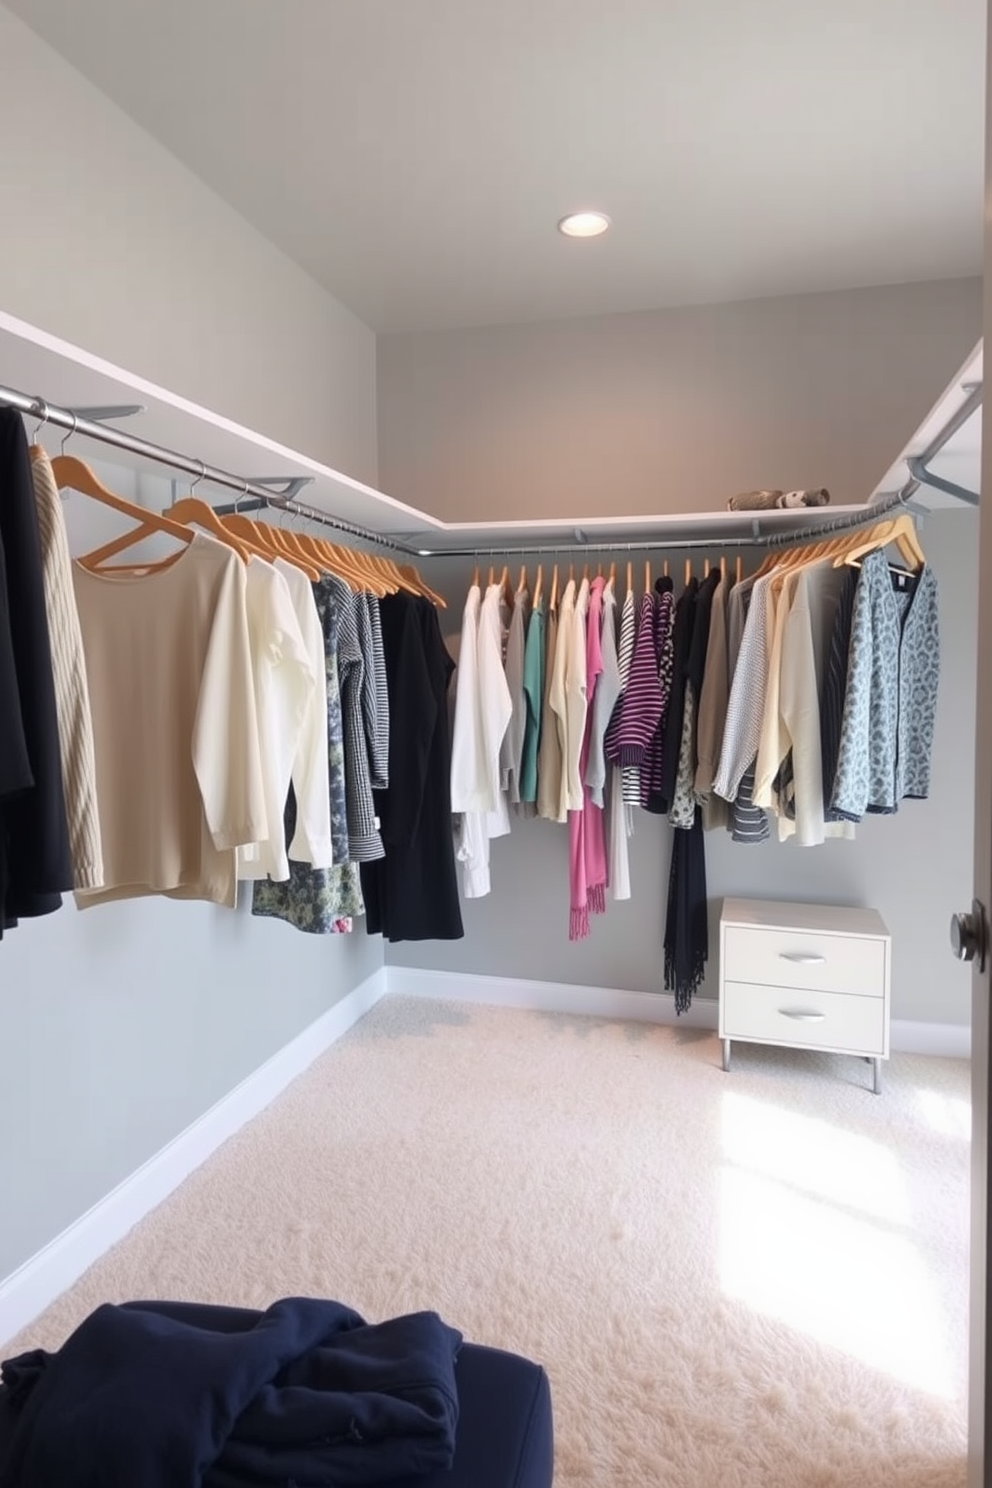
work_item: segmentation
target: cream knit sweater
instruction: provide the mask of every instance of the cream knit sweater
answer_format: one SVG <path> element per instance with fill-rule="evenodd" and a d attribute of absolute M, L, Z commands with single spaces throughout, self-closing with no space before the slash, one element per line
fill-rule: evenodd
<path fill-rule="evenodd" d="M 81 632 L 74 590 L 68 541 L 59 493 L 47 452 L 37 445 L 31 448 L 32 473 L 41 547 L 45 601 L 50 639 L 66 816 L 68 825 L 75 889 L 101 888 L 104 878 L 101 838 L 96 795 L 96 772 L 91 709 Z"/>

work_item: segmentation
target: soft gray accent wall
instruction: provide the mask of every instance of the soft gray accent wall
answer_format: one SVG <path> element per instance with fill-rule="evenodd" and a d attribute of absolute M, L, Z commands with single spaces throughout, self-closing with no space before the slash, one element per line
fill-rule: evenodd
<path fill-rule="evenodd" d="M 702 996 L 717 996 L 717 922 L 721 897 L 734 896 L 867 905 L 879 909 L 893 936 L 893 1018 L 965 1024 L 970 1020 L 970 971 L 952 959 L 947 935 L 950 915 L 971 900 L 977 592 L 977 513 L 964 509 L 939 513 L 927 520 L 921 538 L 940 583 L 942 669 L 930 800 L 906 803 L 894 818 L 869 818 L 859 828 L 856 842 L 832 841 L 811 849 L 771 841 L 751 847 L 733 843 L 723 831 L 706 835 L 707 884 L 711 911 L 711 957 Z M 594 919 L 591 938 L 575 945 L 568 941 L 568 829 L 538 820 L 514 820 L 512 836 L 492 843 L 493 892 L 488 899 L 463 902 L 465 940 L 449 944 L 397 945 L 387 949 L 387 964 L 546 980 L 651 992 L 663 990 L 663 936 L 672 832 L 666 822 L 639 811 L 631 847 L 632 900 L 608 905 L 606 917 Z M 447 635 L 456 636 L 470 570 L 453 559 L 436 562 L 424 573 L 450 597 L 443 624 Z M 673 573 L 681 575 L 681 560 L 674 554 Z"/>
<path fill-rule="evenodd" d="M 78 911 L 70 904 L 52 917 L 25 923 L 5 937 L 0 952 L 0 1078 L 5 1114 L 0 1129 L 0 1278 L 13 1271 L 382 964 L 382 946 L 362 932 L 330 939 L 305 935 L 284 924 L 211 906 L 150 899 Z"/>
<path fill-rule="evenodd" d="M 375 338 L 370 329 L 255 230 L 5 7 L 0 5 L 0 134 L 7 144 L 0 154 L 0 308 L 370 484 L 376 481 Z M 176 78 L 175 107 L 195 111 L 197 104 Z"/>
<path fill-rule="evenodd" d="M 981 280 L 967 279 L 499 328 L 382 337 L 378 354 L 380 478 L 391 494 L 448 520 L 460 521 L 720 509 L 735 492 L 749 488 L 827 486 L 835 503 L 864 501 L 981 336 Z"/>
<path fill-rule="evenodd" d="M 382 941 L 365 935 L 361 919 L 349 936 L 310 936 L 278 921 L 251 917 L 247 891 L 238 910 L 153 897 L 77 910 L 69 895 L 57 914 L 19 925 L 0 944 L 0 1084 L 8 1117 L 0 1123 L 0 1279 L 25 1261 L 384 963 Z M 120 516 L 76 494 L 63 504 L 71 550 L 82 553 L 122 530 Z M 156 510 L 168 504 L 169 483 L 159 474 L 95 462 L 98 475 L 118 493 Z"/>

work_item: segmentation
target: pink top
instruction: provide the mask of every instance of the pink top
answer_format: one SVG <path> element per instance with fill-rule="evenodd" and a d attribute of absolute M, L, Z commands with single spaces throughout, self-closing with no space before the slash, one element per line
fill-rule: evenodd
<path fill-rule="evenodd" d="M 579 940 L 589 935 L 589 913 L 605 913 L 605 893 L 608 877 L 603 809 L 592 801 L 585 779 L 596 685 L 603 668 L 601 644 L 603 577 L 597 577 L 591 584 L 586 628 L 587 702 L 586 724 L 580 755 L 580 773 L 583 783 L 583 809 L 569 812 L 570 862 L 570 940 Z"/>

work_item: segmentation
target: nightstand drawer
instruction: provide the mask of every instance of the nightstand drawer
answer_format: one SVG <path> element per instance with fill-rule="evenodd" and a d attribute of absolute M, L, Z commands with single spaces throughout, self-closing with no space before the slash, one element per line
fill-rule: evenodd
<path fill-rule="evenodd" d="M 835 992 L 882 999 L 885 991 L 885 941 L 809 931 L 727 926 L 724 931 L 722 976 L 729 981 Z"/>
<path fill-rule="evenodd" d="M 744 1039 L 878 1056 L 886 1054 L 885 999 L 843 993 L 815 991 L 800 987 L 779 987 L 726 981 L 720 1011 L 720 1036 L 729 1039 Z"/>

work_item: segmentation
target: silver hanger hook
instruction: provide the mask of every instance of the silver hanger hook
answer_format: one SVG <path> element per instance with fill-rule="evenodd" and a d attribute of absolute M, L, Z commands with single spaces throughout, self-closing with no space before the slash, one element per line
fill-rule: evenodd
<path fill-rule="evenodd" d="M 39 397 L 36 401 L 40 406 L 43 411 L 41 416 L 41 420 L 35 429 L 32 442 L 37 443 L 39 435 L 50 419 L 50 413 L 48 404 L 44 399 Z"/>
<path fill-rule="evenodd" d="M 202 459 L 199 459 L 198 462 L 200 466 L 200 472 L 191 483 L 189 495 L 193 498 L 197 485 L 204 479 L 206 467 Z"/>
<path fill-rule="evenodd" d="M 66 445 L 69 439 L 75 434 L 78 423 L 78 417 L 75 411 L 70 410 L 72 419 L 72 427 L 64 436 L 61 442 L 61 454 L 65 454 Z"/>
<path fill-rule="evenodd" d="M 248 494 L 249 483 L 247 478 L 245 478 L 244 485 L 244 490 L 236 495 L 234 499 L 234 514 L 239 515 L 239 504 L 241 499 L 247 498 Z"/>

